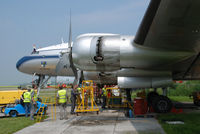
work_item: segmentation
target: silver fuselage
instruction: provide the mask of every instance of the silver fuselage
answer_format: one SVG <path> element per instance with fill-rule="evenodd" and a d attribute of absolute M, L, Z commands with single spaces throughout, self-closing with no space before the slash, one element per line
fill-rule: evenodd
<path fill-rule="evenodd" d="M 104 84 L 118 84 L 122 88 L 136 88 L 159 87 L 163 87 L 168 85 L 172 83 L 172 77 L 171 66 L 175 63 L 185 60 L 194 55 L 190 52 L 180 51 L 173 51 L 161 50 L 145 47 L 134 43 L 134 36 L 125 36 L 113 34 L 84 34 L 77 37 L 77 38 L 73 44 L 72 51 L 72 57 L 74 66 L 79 70 L 83 71 L 83 75 L 84 79 L 89 80 L 93 80 L 97 83 Z M 22 72 L 30 74 L 39 74 L 53 76 L 73 76 L 73 72 L 69 65 L 67 68 L 63 68 L 60 72 L 56 73 L 55 69 L 60 57 L 60 53 L 67 50 L 67 43 L 65 48 L 63 47 L 56 50 L 54 49 L 40 49 L 38 54 L 33 54 L 29 56 L 25 56 L 17 62 L 17 69 Z"/>

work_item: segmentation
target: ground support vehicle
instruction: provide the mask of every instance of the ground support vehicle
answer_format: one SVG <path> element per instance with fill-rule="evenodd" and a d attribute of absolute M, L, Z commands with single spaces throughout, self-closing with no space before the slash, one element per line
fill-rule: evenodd
<path fill-rule="evenodd" d="M 17 105 L 12 106 L 14 105 L 6 107 L 5 110 L 4 114 L 7 116 L 8 115 L 12 117 L 15 117 L 19 115 L 25 115 L 25 108 L 23 104 L 15 104 Z M 36 103 L 37 110 L 36 108 L 35 114 L 37 114 L 40 110 L 41 112 L 41 110 L 44 106 L 44 114 L 45 114 L 47 109 L 47 105 L 45 105 L 45 104 L 38 101 Z M 30 115 L 30 110 L 29 113 Z"/>

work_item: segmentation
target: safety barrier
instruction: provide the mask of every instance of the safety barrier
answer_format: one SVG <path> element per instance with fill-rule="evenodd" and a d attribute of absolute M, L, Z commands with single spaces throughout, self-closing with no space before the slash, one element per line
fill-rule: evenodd
<path fill-rule="evenodd" d="M 97 112 L 97 114 L 99 113 L 99 109 L 94 100 L 94 96 L 93 81 L 91 80 L 86 80 L 88 81 L 83 81 L 82 84 L 80 102 L 80 104 L 78 104 L 76 111 L 77 114 L 83 112 Z"/>

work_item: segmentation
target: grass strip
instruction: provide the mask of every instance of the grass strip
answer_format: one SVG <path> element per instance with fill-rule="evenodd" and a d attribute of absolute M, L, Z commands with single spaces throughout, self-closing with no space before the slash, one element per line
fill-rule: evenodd
<path fill-rule="evenodd" d="M 164 129 L 167 134 L 200 134 L 200 113 L 183 113 L 181 114 L 162 114 L 158 115 L 158 120 L 160 124 L 161 124 L 163 129 Z M 168 124 L 164 121 L 182 121 L 185 123 L 183 124 Z"/>
<path fill-rule="evenodd" d="M 35 123 L 35 121 L 31 120 L 30 121 L 30 117 L 26 118 L 27 117 L 18 117 L 12 118 L 14 117 L 9 117 L 7 118 L 1 118 L 0 121 L 0 134 L 11 134 L 26 127 L 31 125 Z"/>
<path fill-rule="evenodd" d="M 188 96 L 168 96 L 172 101 L 181 102 L 193 102 L 193 99 Z"/>

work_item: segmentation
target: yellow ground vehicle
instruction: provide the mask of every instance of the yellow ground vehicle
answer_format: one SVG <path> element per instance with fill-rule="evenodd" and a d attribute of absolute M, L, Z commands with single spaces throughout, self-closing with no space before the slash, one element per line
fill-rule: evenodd
<path fill-rule="evenodd" d="M 4 110 L 7 104 L 14 104 L 17 98 L 19 100 L 21 96 L 26 90 L 10 90 L 8 91 L 0 91 L 0 108 L 1 112 L 4 112 Z"/>
<path fill-rule="evenodd" d="M 128 103 L 127 96 L 121 92 L 123 91 L 118 88 L 112 87 L 108 87 L 106 88 L 107 96 L 107 100 L 106 105 L 110 108 L 131 108 L 129 109 L 133 110 L 133 107 L 131 103 L 129 101 Z"/>

